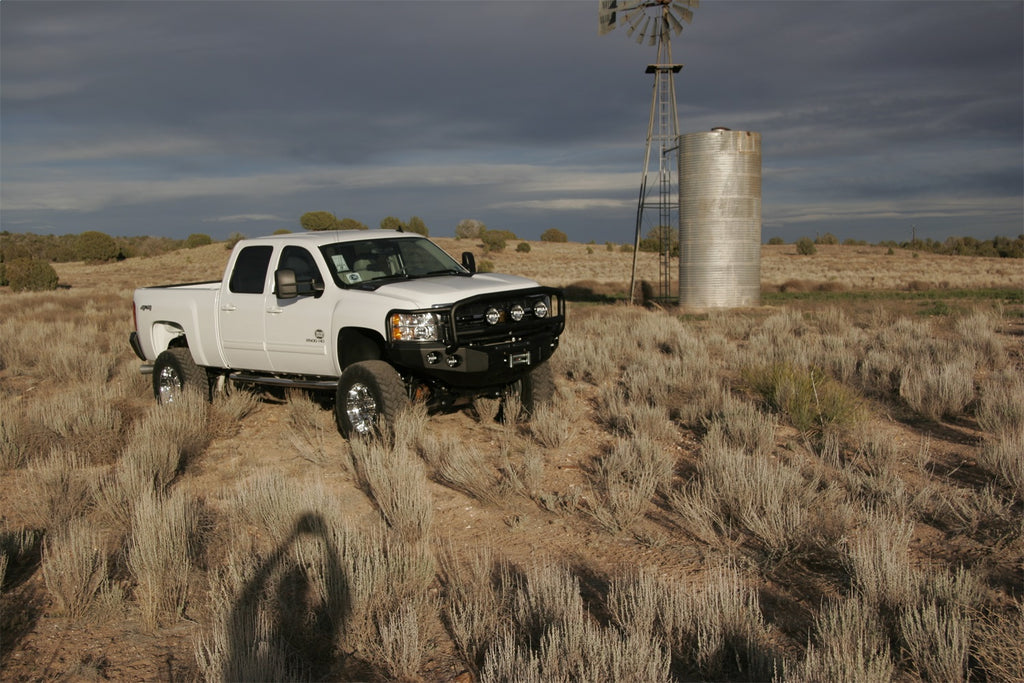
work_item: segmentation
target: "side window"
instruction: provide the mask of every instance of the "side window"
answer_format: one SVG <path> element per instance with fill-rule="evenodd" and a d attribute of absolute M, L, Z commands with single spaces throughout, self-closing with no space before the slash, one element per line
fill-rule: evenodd
<path fill-rule="evenodd" d="M 257 245 L 244 248 L 237 257 L 229 283 L 229 291 L 236 293 L 262 294 L 273 249 L 271 245 Z"/>
<path fill-rule="evenodd" d="M 278 265 L 278 269 L 290 269 L 295 273 L 296 281 L 300 294 L 311 294 L 323 290 L 322 285 L 323 281 L 315 261 L 310 253 L 305 248 L 294 246 L 288 246 L 283 249 Z"/>

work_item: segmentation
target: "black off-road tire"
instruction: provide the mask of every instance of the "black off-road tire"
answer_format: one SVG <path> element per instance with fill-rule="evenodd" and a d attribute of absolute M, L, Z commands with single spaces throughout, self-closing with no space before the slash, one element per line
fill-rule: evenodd
<path fill-rule="evenodd" d="M 507 387 L 506 395 L 518 395 L 524 415 L 528 418 L 534 414 L 542 405 L 549 404 L 554 400 L 555 392 L 554 374 L 549 364 L 545 362 L 537 366 L 529 373 Z M 505 420 L 503 404 L 502 409 L 502 419 Z"/>
<path fill-rule="evenodd" d="M 378 435 L 380 429 L 392 426 L 399 415 L 411 405 L 405 384 L 395 369 L 385 361 L 369 360 L 352 364 L 343 371 L 337 386 L 335 405 L 335 416 L 339 432 L 346 438 Z"/>
<path fill-rule="evenodd" d="M 172 403 L 180 397 L 184 391 L 195 391 L 206 400 L 211 400 L 209 377 L 206 369 L 196 365 L 188 348 L 179 347 L 168 349 L 158 355 L 153 367 L 152 383 L 155 398 L 159 404 Z"/>

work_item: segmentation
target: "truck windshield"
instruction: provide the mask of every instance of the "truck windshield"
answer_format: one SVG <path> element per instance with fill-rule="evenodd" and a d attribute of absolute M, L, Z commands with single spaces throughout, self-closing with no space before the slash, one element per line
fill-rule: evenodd
<path fill-rule="evenodd" d="M 469 271 L 464 268 L 433 242 L 423 238 L 407 237 L 363 240 L 337 243 L 323 246 L 320 250 L 331 270 L 332 276 L 340 286 L 358 286 L 368 283 L 382 284 L 388 280 L 427 277 L 441 275 L 469 275 Z"/>

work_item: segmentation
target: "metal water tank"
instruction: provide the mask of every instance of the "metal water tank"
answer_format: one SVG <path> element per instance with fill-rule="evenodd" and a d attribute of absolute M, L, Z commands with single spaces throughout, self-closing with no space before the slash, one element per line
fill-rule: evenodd
<path fill-rule="evenodd" d="M 761 146 L 759 133 L 715 128 L 710 131 L 685 134 L 679 137 L 679 188 L 680 216 L 679 305 L 697 308 L 722 308 L 760 305 L 761 207 Z"/>

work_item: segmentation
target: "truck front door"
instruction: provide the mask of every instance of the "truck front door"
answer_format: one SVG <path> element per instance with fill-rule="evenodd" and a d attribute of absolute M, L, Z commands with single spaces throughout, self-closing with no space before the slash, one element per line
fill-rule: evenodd
<path fill-rule="evenodd" d="M 323 296 L 325 283 L 322 273 L 311 253 L 301 246 L 287 246 L 282 251 L 277 265 L 277 269 L 289 269 L 295 273 L 299 296 L 288 299 L 279 299 L 273 291 L 267 296 L 266 336 L 268 353 L 272 367 L 277 372 L 310 375 L 334 375 L 331 332 L 332 309 L 334 298 Z"/>
<path fill-rule="evenodd" d="M 222 290 L 218 314 L 220 335 L 224 355 L 229 367 L 233 369 L 267 371 L 272 370 L 265 345 L 265 325 L 268 284 L 268 274 L 273 248 L 269 245 L 254 245 L 243 248 L 237 256 L 227 287 Z"/>

